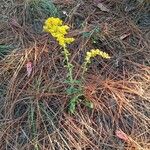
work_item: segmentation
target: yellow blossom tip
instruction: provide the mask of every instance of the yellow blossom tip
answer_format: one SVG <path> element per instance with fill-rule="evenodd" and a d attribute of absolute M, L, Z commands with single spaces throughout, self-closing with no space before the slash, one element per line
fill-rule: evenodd
<path fill-rule="evenodd" d="M 74 38 L 68 38 L 64 36 L 68 33 L 67 29 L 68 31 L 69 27 L 68 25 L 63 25 L 63 21 L 62 20 L 58 18 L 51 17 L 47 19 L 44 24 L 43 29 L 44 31 L 50 33 L 58 42 L 60 46 L 65 47 L 67 43 L 68 44 L 69 44 L 73 42 L 74 40 Z"/>
<path fill-rule="evenodd" d="M 86 63 L 90 63 L 90 59 L 95 57 L 99 55 L 100 56 L 103 58 L 109 59 L 110 57 L 108 53 L 107 55 L 107 53 L 102 51 L 98 49 L 92 49 L 86 53 L 85 61 Z"/>

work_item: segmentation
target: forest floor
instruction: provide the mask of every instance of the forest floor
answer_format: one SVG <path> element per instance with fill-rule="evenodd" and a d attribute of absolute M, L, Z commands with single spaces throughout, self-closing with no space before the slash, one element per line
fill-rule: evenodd
<path fill-rule="evenodd" d="M 150 46 L 150 4 L 149 0 L 52 0 L 1 0 L 0 3 L 0 150 L 150 150 Z M 75 81 L 78 81 L 77 85 L 82 89 L 82 95 L 76 100 L 75 105 L 74 112 L 70 113 L 68 110 L 73 99 L 72 96 L 76 95 L 76 91 L 69 91 L 69 85 L 66 81 L 68 72 L 65 64 L 63 51 L 55 39 L 49 34 L 43 31 L 43 25 L 45 20 L 50 17 L 57 17 L 70 27 L 68 37 L 72 37 L 76 40 L 68 46 L 69 54 L 69 62 L 74 65 L 72 74 Z M 104 59 L 98 56 L 92 59 L 83 77 L 83 65 L 86 53 L 92 49 L 99 49 L 109 54 L 111 59 Z"/>

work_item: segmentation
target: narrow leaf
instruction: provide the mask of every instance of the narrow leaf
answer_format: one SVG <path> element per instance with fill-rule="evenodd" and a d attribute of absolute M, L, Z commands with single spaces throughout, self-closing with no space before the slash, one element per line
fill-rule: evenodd
<path fill-rule="evenodd" d="M 96 5 L 98 6 L 97 7 L 102 11 L 106 12 L 110 12 L 111 11 L 107 8 L 105 8 L 107 7 L 103 5 L 105 4 L 100 3 Z"/>
<path fill-rule="evenodd" d="M 85 104 L 86 106 L 92 109 L 94 108 L 93 103 L 89 101 L 86 101 Z"/>

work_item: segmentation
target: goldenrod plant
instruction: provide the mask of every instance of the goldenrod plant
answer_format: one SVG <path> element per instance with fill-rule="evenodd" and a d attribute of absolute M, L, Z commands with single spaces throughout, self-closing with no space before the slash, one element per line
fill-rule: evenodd
<path fill-rule="evenodd" d="M 102 51 L 99 49 L 91 49 L 90 51 L 86 52 L 85 60 L 84 61 L 83 73 L 84 75 L 84 73 L 87 69 L 87 65 L 91 63 L 91 59 L 97 56 L 101 56 L 102 58 L 109 59 L 110 57 L 107 53 Z"/>
<path fill-rule="evenodd" d="M 78 102 L 81 101 L 81 96 L 84 96 L 83 93 L 81 81 L 75 80 L 74 81 L 73 74 L 73 64 L 69 62 L 69 58 L 70 54 L 69 50 L 67 49 L 67 45 L 72 43 L 75 39 L 71 37 L 66 37 L 67 33 L 68 33 L 69 27 L 68 25 L 63 25 L 63 21 L 61 19 L 53 17 L 49 17 L 45 22 L 43 28 L 45 32 L 49 33 L 55 38 L 59 45 L 63 48 L 64 60 L 66 63 L 65 67 L 68 69 L 66 70 L 68 70 L 66 83 L 68 83 L 70 87 L 67 90 L 67 94 L 71 96 L 71 98 L 69 108 L 69 112 L 74 113 Z M 83 71 L 82 78 L 84 78 L 84 73 L 85 73 L 87 69 L 87 65 L 91 63 L 91 59 L 99 55 L 100 56 L 107 59 L 111 57 L 106 53 L 98 49 L 93 49 L 86 53 L 85 60 L 83 64 Z M 93 108 L 93 104 L 87 101 L 85 101 L 85 105 L 91 108 Z"/>
<path fill-rule="evenodd" d="M 108 0 L 101 2 L 98 0 L 96 3 L 90 0 L 4 0 L 0 0 L 1 7 L 0 32 L 0 135 L 0 150 L 77 150 L 75 149 L 84 150 L 115 150 L 119 149 L 134 150 L 150 150 L 150 89 L 150 67 L 149 50 L 150 32 L 147 32 L 150 24 L 149 13 L 150 0 Z M 48 17 L 57 18 L 61 20 L 63 26 L 68 25 L 70 29 L 65 27 L 67 33 L 63 38 L 75 38 L 70 44 L 66 43 L 65 49 L 69 51 L 68 58 L 68 62 L 72 64 L 72 84 L 69 78 L 69 72 L 67 68 L 67 63 L 65 59 L 63 46 L 60 46 L 59 41 L 49 33 L 43 31 L 43 26 Z M 99 6 L 109 8 L 110 12 L 103 12 Z M 107 52 L 112 58 L 105 57 L 103 52 Z"/>

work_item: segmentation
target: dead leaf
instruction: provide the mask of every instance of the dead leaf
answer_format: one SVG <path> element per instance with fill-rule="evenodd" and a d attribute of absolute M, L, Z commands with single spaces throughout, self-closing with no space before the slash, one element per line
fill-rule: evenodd
<path fill-rule="evenodd" d="M 105 6 L 103 5 L 105 4 L 99 3 L 98 2 L 97 6 L 100 10 L 106 12 L 110 12 L 110 10 Z"/>
<path fill-rule="evenodd" d="M 28 62 L 26 65 L 27 75 L 29 77 L 32 71 L 32 62 Z"/>
<path fill-rule="evenodd" d="M 108 23 L 104 23 L 103 28 L 103 32 L 107 35 L 109 35 L 109 30 Z"/>
<path fill-rule="evenodd" d="M 121 41 L 122 40 L 126 38 L 131 34 L 129 33 L 125 33 L 127 34 L 123 34 L 122 36 L 120 36 Z"/>
<path fill-rule="evenodd" d="M 116 130 L 115 134 L 116 134 L 117 137 L 125 141 L 128 141 L 129 140 L 127 135 L 122 131 L 120 130 Z"/>

